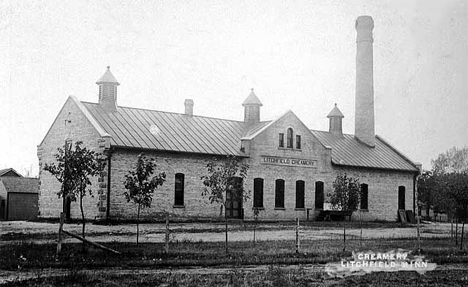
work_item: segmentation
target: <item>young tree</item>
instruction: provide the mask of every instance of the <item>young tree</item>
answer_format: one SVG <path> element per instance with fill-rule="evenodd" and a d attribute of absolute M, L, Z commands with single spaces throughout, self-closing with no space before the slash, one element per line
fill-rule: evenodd
<path fill-rule="evenodd" d="M 207 170 L 208 174 L 201 177 L 202 180 L 205 187 L 202 193 L 202 196 L 208 196 L 211 204 L 220 204 L 220 217 L 222 216 L 224 208 L 225 220 L 225 229 L 226 239 L 225 246 L 226 254 L 228 251 L 228 226 L 226 208 L 232 201 L 240 201 L 245 202 L 249 197 L 249 193 L 245 191 L 243 183 L 247 175 L 248 165 L 241 162 L 240 158 L 232 155 L 229 155 L 225 161 L 219 161 L 215 158 L 207 163 Z"/>
<path fill-rule="evenodd" d="M 154 190 L 159 186 L 164 184 L 166 176 L 164 172 L 163 172 L 151 177 L 155 171 L 156 165 L 153 158 L 148 159 L 143 153 L 139 153 L 136 164 L 134 168 L 127 173 L 124 185 L 127 190 L 124 194 L 128 202 L 132 201 L 133 203 L 137 205 L 137 239 L 136 243 L 139 244 L 139 225 L 141 208 L 147 208 L 151 207 Z"/>
<path fill-rule="evenodd" d="M 358 178 L 348 177 L 346 173 L 342 174 L 338 174 L 333 184 L 334 192 L 331 194 L 330 201 L 333 209 L 342 211 L 351 218 L 352 213 L 358 209 L 359 204 L 360 200 L 361 186 Z M 346 247 L 346 221 L 343 224 L 344 237 L 343 235 L 344 242 L 343 251 L 345 251 Z"/>
<path fill-rule="evenodd" d="M 52 174 L 62 185 L 60 191 L 56 194 L 60 197 L 66 198 L 68 197 L 73 201 L 79 200 L 82 222 L 82 237 L 85 238 L 85 221 L 83 203 L 83 198 L 88 194 L 92 197 L 92 190 L 87 187 L 92 185 L 90 178 L 99 174 L 104 170 L 105 162 L 100 153 L 97 153 L 82 146 L 83 142 L 79 141 L 75 143 L 75 148 L 73 149 L 71 144 L 66 144 L 64 148 L 58 148 L 58 153 L 54 155 L 58 163 L 45 164 L 44 170 L 45 170 Z"/>

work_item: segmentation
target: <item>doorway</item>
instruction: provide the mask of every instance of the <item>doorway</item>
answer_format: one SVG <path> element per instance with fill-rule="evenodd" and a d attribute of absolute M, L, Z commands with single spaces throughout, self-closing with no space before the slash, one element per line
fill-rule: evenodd
<path fill-rule="evenodd" d="M 231 183 L 228 190 L 226 194 L 226 201 L 225 214 L 226 218 L 231 219 L 243 219 L 243 209 L 241 189 L 243 183 L 242 178 L 238 177 L 231 178 Z"/>
<path fill-rule="evenodd" d="M 401 209 L 405 210 L 405 187 L 403 186 L 399 186 L 398 189 L 398 207 L 399 211 Z"/>

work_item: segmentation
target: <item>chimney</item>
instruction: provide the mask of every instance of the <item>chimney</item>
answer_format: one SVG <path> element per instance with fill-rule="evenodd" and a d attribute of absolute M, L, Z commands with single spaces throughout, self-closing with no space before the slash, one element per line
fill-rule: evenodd
<path fill-rule="evenodd" d="M 185 99 L 184 103 L 185 107 L 185 114 L 189 116 L 193 116 L 193 111 L 194 101 L 191 99 Z"/>
<path fill-rule="evenodd" d="M 327 118 L 329 118 L 329 132 L 337 136 L 342 137 L 343 137 L 342 128 L 342 118 L 344 118 L 344 116 L 338 108 L 336 103 L 335 102 L 335 106 L 328 115 Z"/>
<path fill-rule="evenodd" d="M 107 70 L 96 83 L 99 87 L 99 105 L 103 107 L 107 112 L 113 112 L 117 111 L 117 86 L 120 85 L 113 75 L 110 71 L 110 66 L 107 66 Z"/>
<path fill-rule="evenodd" d="M 262 104 L 258 98 L 254 93 L 253 89 L 251 89 L 251 92 L 246 99 L 242 104 L 243 107 L 244 105 L 244 122 L 250 125 L 258 123 L 260 120 L 260 108 Z"/>
<path fill-rule="evenodd" d="M 356 41 L 357 45 L 356 64 L 356 83 L 355 106 L 355 137 L 365 144 L 371 147 L 375 146 L 374 112 L 374 99 L 373 76 L 373 42 L 372 31 L 374 27 L 373 19 L 369 16 L 359 16 L 356 21 L 355 27 L 357 31 L 357 37 Z"/>

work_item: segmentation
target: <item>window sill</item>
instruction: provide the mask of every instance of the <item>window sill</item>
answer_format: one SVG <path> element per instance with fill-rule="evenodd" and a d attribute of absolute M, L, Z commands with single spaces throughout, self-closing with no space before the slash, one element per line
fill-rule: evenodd
<path fill-rule="evenodd" d="M 185 208 L 185 205 L 173 205 L 173 208 L 181 208 L 181 209 Z"/>
<path fill-rule="evenodd" d="M 295 208 L 295 211 L 303 211 L 306 209 L 304 208 Z"/>
<path fill-rule="evenodd" d="M 261 210 L 265 210 L 265 208 L 263 207 L 252 207 L 252 210 L 256 209 Z"/>
<path fill-rule="evenodd" d="M 293 151 L 302 152 L 302 149 L 292 148 L 278 147 L 278 150 L 286 150 Z"/>
<path fill-rule="evenodd" d="M 283 207 L 275 207 L 274 210 L 285 210 L 285 208 Z"/>

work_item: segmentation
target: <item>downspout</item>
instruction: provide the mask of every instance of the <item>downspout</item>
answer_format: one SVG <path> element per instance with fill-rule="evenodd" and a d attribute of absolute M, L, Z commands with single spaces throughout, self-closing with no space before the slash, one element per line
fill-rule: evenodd
<path fill-rule="evenodd" d="M 414 213 L 416 217 L 416 207 L 415 209 L 416 205 L 416 182 L 417 174 L 414 174 L 413 179 L 413 215 Z"/>
<path fill-rule="evenodd" d="M 108 169 L 107 176 L 107 188 L 106 205 L 107 203 L 106 212 L 106 220 L 110 220 L 110 202 L 111 184 L 111 161 L 112 149 L 109 149 L 108 155 L 107 158 L 107 165 Z"/>

